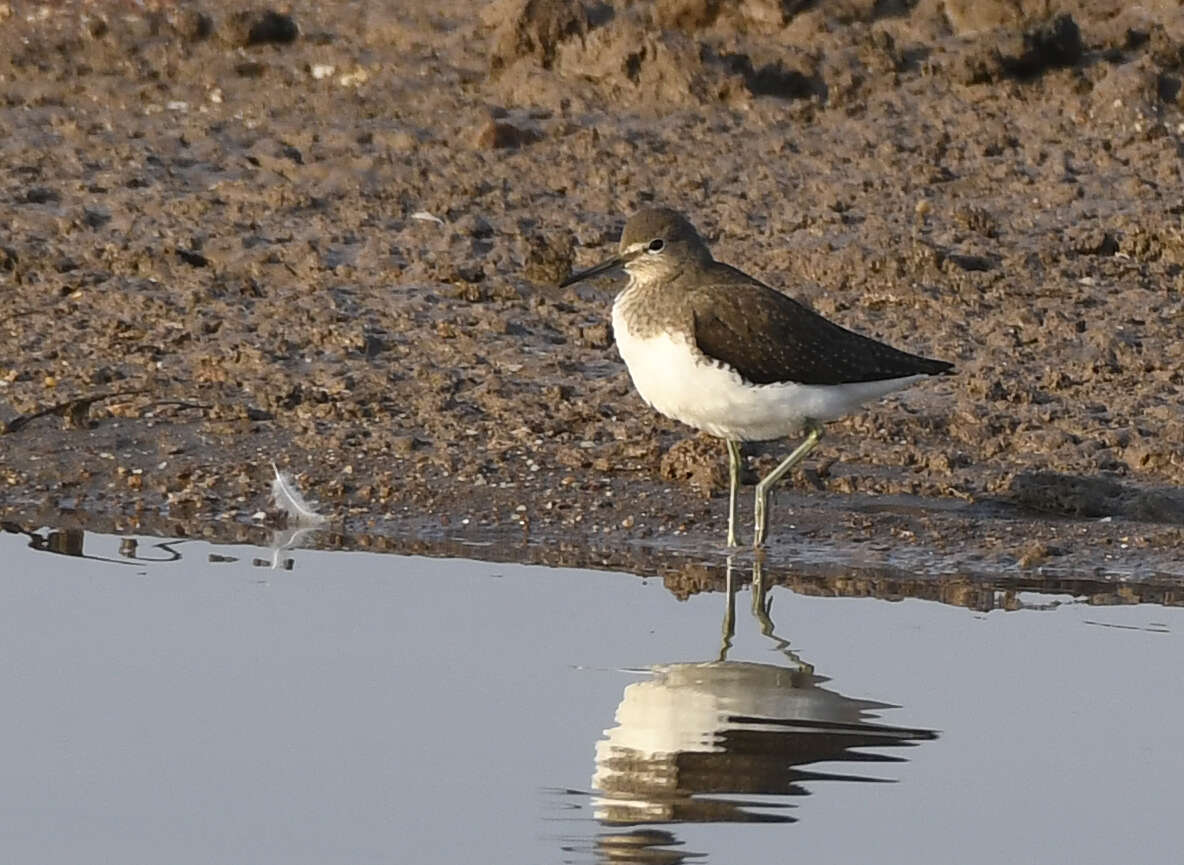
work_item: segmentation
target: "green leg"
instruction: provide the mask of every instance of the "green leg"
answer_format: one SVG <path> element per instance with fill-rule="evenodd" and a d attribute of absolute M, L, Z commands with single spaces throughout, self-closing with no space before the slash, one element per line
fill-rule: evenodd
<path fill-rule="evenodd" d="M 757 484 L 755 496 L 755 516 L 754 545 L 758 547 L 762 546 L 766 535 L 768 500 L 770 488 L 783 477 L 813 450 L 823 435 L 823 427 L 812 420 L 808 425 L 808 433 L 804 441 L 770 473 Z"/>
<path fill-rule="evenodd" d="M 733 440 L 726 440 L 729 459 L 730 496 L 729 502 L 727 543 L 729 547 L 737 547 L 735 531 L 741 464 L 740 443 Z"/>

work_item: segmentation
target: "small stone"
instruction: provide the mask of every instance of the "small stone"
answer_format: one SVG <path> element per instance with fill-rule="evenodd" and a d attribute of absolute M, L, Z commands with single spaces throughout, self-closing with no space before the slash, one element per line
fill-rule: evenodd
<path fill-rule="evenodd" d="M 579 330 L 579 341 L 581 345 L 597 349 L 606 349 L 612 344 L 613 338 L 611 327 L 606 323 L 599 323 L 594 325 L 581 326 Z"/>
<path fill-rule="evenodd" d="M 541 132 L 534 128 L 505 121 L 490 118 L 477 133 L 474 140 L 474 144 L 477 149 L 487 150 L 498 149 L 518 149 L 538 141 L 543 137 Z"/>
<path fill-rule="evenodd" d="M 1049 554 L 1049 550 L 1043 542 L 1037 540 L 1031 542 L 1025 546 L 1018 560 L 1019 567 L 1030 568 L 1036 566 L 1044 562 L 1047 558 Z"/>
<path fill-rule="evenodd" d="M 88 207 L 83 209 L 83 221 L 89 228 L 96 229 L 103 227 L 111 220 L 111 216 L 110 212 L 102 208 L 90 208 Z"/>
<path fill-rule="evenodd" d="M 529 245 L 524 268 L 527 279 L 537 284 L 553 286 L 564 280 L 571 273 L 574 260 L 574 236 L 569 231 L 552 234 L 536 233 L 529 238 Z"/>
<path fill-rule="evenodd" d="M 210 37 L 214 31 L 214 23 L 212 17 L 202 11 L 190 9 L 176 9 L 169 16 L 170 24 L 180 37 L 188 41 L 201 41 Z"/>
<path fill-rule="evenodd" d="M 25 203 L 34 204 L 57 203 L 61 200 L 61 196 L 59 192 L 51 188 L 42 186 L 28 188 L 20 199 Z"/>
<path fill-rule="evenodd" d="M 467 213 L 453 222 L 453 226 L 457 232 L 475 238 L 485 238 L 493 235 L 494 230 L 490 223 L 481 215 L 473 213 Z"/>
<path fill-rule="evenodd" d="M 675 445 L 662 457 L 659 472 L 661 477 L 668 480 L 686 483 L 695 488 L 706 498 L 710 497 L 717 488 L 727 488 L 729 482 L 725 465 L 726 460 L 722 460 L 718 441 L 708 436 L 700 436 L 682 441 Z"/>
<path fill-rule="evenodd" d="M 721 0 L 656 0 L 653 13 L 655 21 L 659 26 L 668 29 L 676 29 L 691 32 L 710 26 L 718 18 L 722 5 Z"/>
<path fill-rule="evenodd" d="M 580 0 L 496 0 L 482 11 L 481 16 L 485 24 L 495 30 L 490 39 L 489 65 L 495 75 L 521 58 L 529 57 L 544 68 L 551 69 L 559 43 L 574 37 L 583 37 L 590 27 L 587 12 Z"/>
<path fill-rule="evenodd" d="M 265 44 L 286 44 L 294 42 L 299 34 L 299 28 L 294 19 L 291 15 L 276 12 L 272 10 L 267 10 L 251 24 L 247 35 L 246 44 L 250 46 Z"/>

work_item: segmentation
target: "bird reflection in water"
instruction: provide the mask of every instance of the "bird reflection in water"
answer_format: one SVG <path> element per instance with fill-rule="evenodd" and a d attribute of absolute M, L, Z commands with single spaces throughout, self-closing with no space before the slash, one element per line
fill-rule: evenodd
<path fill-rule="evenodd" d="M 627 686 L 615 716 L 616 723 L 596 745 L 593 810 L 604 831 L 594 840 L 598 859 L 615 862 L 677 862 L 696 854 L 671 848 L 679 843 L 671 832 L 652 828 L 626 828 L 686 822 L 794 822 L 790 802 L 777 798 L 808 795 L 807 783 L 826 781 L 885 783 L 888 779 L 862 775 L 854 771 L 812 771 L 803 767 L 815 764 L 901 762 L 905 758 L 864 749 L 898 748 L 936 737 L 936 732 L 877 724 L 875 712 L 892 705 L 848 697 L 821 686 L 828 679 L 818 675 L 774 630 L 770 604 L 759 561 L 752 568 L 752 610 L 763 634 L 772 640 L 788 662 L 782 665 L 727 660 L 735 631 L 736 590 L 730 557 L 727 566 L 727 600 L 721 649 L 717 660 L 701 663 L 674 663 L 649 668 L 650 678 Z"/>
<path fill-rule="evenodd" d="M 119 553 L 120 558 L 87 553 L 84 548 L 87 534 L 83 529 L 75 527 L 59 529 L 30 530 L 12 521 L 2 521 L 0 525 L 0 532 L 24 535 L 28 540 L 28 547 L 36 551 L 121 565 L 135 565 L 139 563 L 158 563 L 179 561 L 182 555 L 175 547 L 184 542 L 179 540 L 152 544 L 150 549 L 159 552 L 146 556 L 140 549 L 139 543 L 135 538 L 125 537 L 120 540 Z"/>

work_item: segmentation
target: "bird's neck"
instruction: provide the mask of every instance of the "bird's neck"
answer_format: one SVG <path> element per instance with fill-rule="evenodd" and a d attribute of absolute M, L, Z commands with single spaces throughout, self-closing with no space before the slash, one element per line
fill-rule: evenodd
<path fill-rule="evenodd" d="M 614 325 L 627 327 L 631 335 L 641 338 L 658 335 L 680 326 L 686 315 L 685 293 L 680 284 L 681 272 L 676 272 L 656 278 L 630 274 L 628 283 L 615 300 L 613 310 Z"/>

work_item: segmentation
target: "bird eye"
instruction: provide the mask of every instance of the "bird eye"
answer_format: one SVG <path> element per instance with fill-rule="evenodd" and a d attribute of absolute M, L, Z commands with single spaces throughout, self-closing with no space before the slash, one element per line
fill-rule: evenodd
<path fill-rule="evenodd" d="M 647 248 L 650 253 L 656 253 L 661 252 L 664 247 L 664 241 L 659 238 L 651 241 Z"/>

